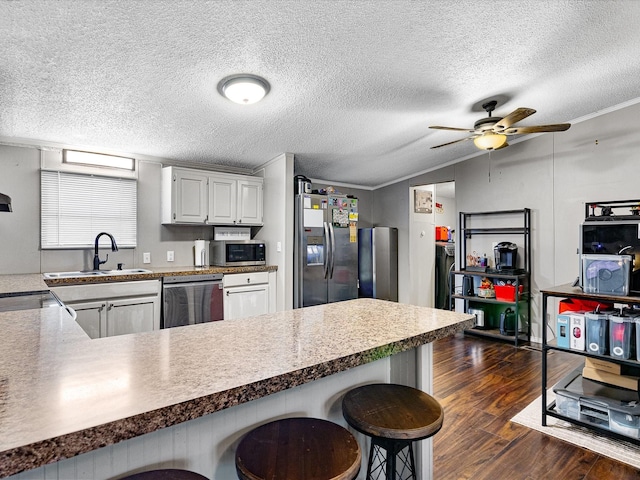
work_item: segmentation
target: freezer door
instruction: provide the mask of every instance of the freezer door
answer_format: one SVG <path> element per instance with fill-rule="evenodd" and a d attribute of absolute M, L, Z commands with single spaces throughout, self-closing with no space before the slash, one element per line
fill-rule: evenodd
<path fill-rule="evenodd" d="M 303 235 L 303 246 L 302 285 L 302 307 L 324 304 L 328 302 L 327 291 L 327 282 L 329 253 L 328 238 L 328 226 L 321 228 L 313 228 L 308 232 Z"/>
<path fill-rule="evenodd" d="M 326 196 L 305 194 L 296 196 L 295 211 L 294 268 L 294 308 L 317 305 L 327 303 L 327 282 L 329 253 L 328 240 L 328 225 L 326 221 Z"/>

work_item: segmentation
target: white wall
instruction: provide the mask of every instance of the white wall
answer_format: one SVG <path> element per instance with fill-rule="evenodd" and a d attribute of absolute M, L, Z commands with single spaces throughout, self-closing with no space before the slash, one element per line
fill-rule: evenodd
<path fill-rule="evenodd" d="M 434 285 L 433 281 L 435 273 L 435 221 L 436 217 L 435 208 L 435 185 L 430 185 L 411 187 L 407 193 L 409 197 L 409 251 L 411 255 L 411 261 L 409 267 L 409 296 L 406 302 L 416 305 L 430 307 L 434 306 Z M 414 203 L 416 192 L 430 193 L 433 200 L 432 209 L 430 213 L 415 212 Z"/>
<path fill-rule="evenodd" d="M 277 290 L 276 311 L 293 308 L 293 205 L 294 194 L 293 179 L 294 155 L 286 153 L 277 157 L 261 167 L 257 171 L 264 179 L 264 197 L 263 202 L 265 225 L 256 233 L 256 238 L 265 241 L 267 249 L 267 264 L 278 266 L 277 277 Z"/>
<path fill-rule="evenodd" d="M 11 196 L 13 213 L 0 213 L 0 273 L 27 273 L 40 272 L 40 210 L 39 167 L 40 151 L 34 148 L 25 148 L 0 145 L 0 192 Z"/>

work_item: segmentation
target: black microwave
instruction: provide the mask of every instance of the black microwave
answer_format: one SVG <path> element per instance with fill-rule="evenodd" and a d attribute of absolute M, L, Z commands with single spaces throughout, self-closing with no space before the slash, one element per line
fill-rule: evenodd
<path fill-rule="evenodd" d="M 264 242 L 257 240 L 227 240 L 223 241 L 212 241 L 210 247 L 211 251 L 210 259 L 211 265 L 218 266 L 257 266 L 266 264 L 266 248 Z"/>

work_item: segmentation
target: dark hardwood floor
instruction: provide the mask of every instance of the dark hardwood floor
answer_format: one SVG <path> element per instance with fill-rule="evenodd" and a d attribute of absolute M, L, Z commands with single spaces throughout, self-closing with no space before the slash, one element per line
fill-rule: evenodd
<path fill-rule="evenodd" d="M 445 412 L 444 427 L 434 438 L 434 480 L 482 479 L 493 480 L 537 480 L 541 479 L 608 480 L 640 479 L 640 471 L 626 465 L 514 423 L 509 420 L 541 394 L 541 351 L 528 348 L 516 348 L 510 344 L 460 334 L 435 342 L 434 347 L 434 395 L 443 405 Z M 581 357 L 554 351 L 548 355 L 549 387 L 582 362 Z"/>

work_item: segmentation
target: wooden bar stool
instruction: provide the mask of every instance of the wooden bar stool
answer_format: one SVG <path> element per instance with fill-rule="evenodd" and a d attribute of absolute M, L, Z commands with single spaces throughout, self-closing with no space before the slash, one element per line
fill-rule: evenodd
<path fill-rule="evenodd" d="M 289 418 L 271 422 L 256 428 L 245 435 L 236 450 L 236 470 L 240 480 L 350 480 L 355 478 L 360 470 L 361 454 L 357 441 L 348 430 L 332 422 L 313 418 Z"/>
<path fill-rule="evenodd" d="M 425 439 L 437 433 L 442 428 L 444 412 L 439 402 L 429 395 L 417 389 L 401 385 L 389 384 L 372 384 L 353 389 L 346 394 L 342 403 L 343 414 L 348 424 L 361 433 L 371 437 L 371 445 L 367 470 L 367 480 L 378 477 L 383 470 L 386 480 L 403 479 L 407 473 L 411 479 L 417 480 L 413 450 L 413 441 Z"/>
<path fill-rule="evenodd" d="M 207 478 L 197 473 L 185 470 L 175 469 L 160 469 L 156 470 L 148 471 L 134 474 L 122 478 L 119 480 L 208 480 Z"/>

